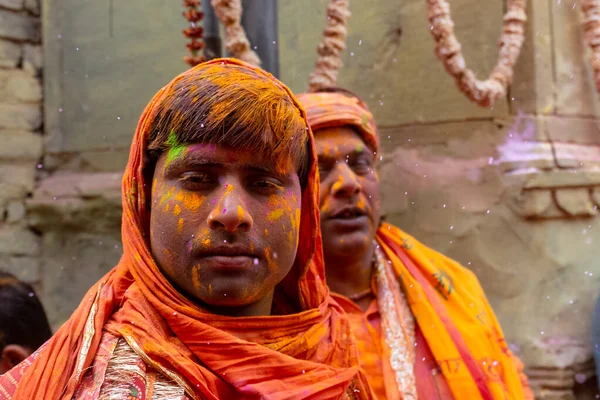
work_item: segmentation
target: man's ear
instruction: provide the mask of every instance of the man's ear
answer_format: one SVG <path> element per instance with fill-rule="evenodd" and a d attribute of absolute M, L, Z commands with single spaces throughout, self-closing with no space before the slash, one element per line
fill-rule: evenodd
<path fill-rule="evenodd" d="M 6 372 L 14 367 L 27 358 L 31 353 L 27 348 L 20 345 L 12 344 L 5 346 L 0 355 L 0 375 Z"/>

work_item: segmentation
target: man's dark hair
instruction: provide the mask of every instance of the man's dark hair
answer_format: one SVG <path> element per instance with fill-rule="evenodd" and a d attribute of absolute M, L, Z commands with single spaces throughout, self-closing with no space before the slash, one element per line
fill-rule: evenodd
<path fill-rule="evenodd" d="M 34 351 L 47 341 L 52 335 L 48 320 L 42 305 L 37 296 L 34 290 L 30 285 L 19 280 L 14 275 L 0 271 L 0 355 L 6 345 L 16 344 L 27 348 Z"/>
<path fill-rule="evenodd" d="M 158 104 L 156 112 L 151 121 L 147 147 L 148 165 L 151 169 L 161 153 L 183 145 L 198 143 L 244 148 L 259 154 L 271 154 L 276 165 L 289 160 L 295 161 L 300 182 L 305 183 L 310 164 L 308 142 L 308 128 L 299 108 L 290 94 L 278 83 L 264 73 L 233 65 L 226 69 L 211 65 L 204 65 L 193 69 L 178 78 L 168 95 Z"/>

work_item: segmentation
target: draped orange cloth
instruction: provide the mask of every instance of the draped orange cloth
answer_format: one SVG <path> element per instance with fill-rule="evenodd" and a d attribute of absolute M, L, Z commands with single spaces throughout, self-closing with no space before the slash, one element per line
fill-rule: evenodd
<path fill-rule="evenodd" d="M 417 339 L 422 335 L 443 374 L 444 379 L 455 399 L 514 400 L 533 399 L 533 394 L 523 373 L 523 365 L 509 350 L 498 322 L 475 275 L 454 261 L 420 243 L 401 230 L 389 224 L 383 224 L 377 231 L 376 240 L 391 264 L 390 274 L 399 281 L 417 326 Z M 299 94 L 298 98 L 305 109 L 311 129 L 318 134 L 318 130 L 332 127 L 353 126 L 358 132 L 375 153 L 379 150 L 378 132 L 373 116 L 366 105 L 350 92 L 341 89 L 327 92 Z M 418 364 L 423 361 L 416 357 L 415 376 L 417 386 L 430 382 L 429 377 L 417 375 L 427 371 Z M 378 382 L 384 378 L 386 386 L 396 385 L 395 379 L 388 373 L 372 378 Z M 386 389 L 387 394 L 395 393 L 391 398 L 402 398 L 392 386 Z M 365 362 L 364 357 L 390 357 L 383 349 L 381 354 L 361 356 Z M 398 301 L 399 296 L 395 292 L 396 308 L 400 308 Z M 361 345 L 362 349 L 375 347 Z M 419 388 L 420 393 L 424 392 L 424 388 Z"/>
<path fill-rule="evenodd" d="M 212 399 L 333 399 L 344 398 L 349 391 L 353 398 L 371 398 L 370 390 L 358 368 L 356 347 L 351 338 L 350 327 L 341 309 L 331 298 L 325 282 L 319 225 L 317 164 L 312 134 L 309 130 L 310 168 L 307 186 L 302 195 L 300 233 L 297 257 L 291 272 L 278 286 L 302 308 L 293 314 L 259 317 L 228 317 L 209 313 L 179 293 L 162 275 L 151 254 L 147 240 L 149 214 L 144 165 L 148 133 L 159 103 L 167 96 L 175 96 L 173 85 L 189 72 L 185 72 L 155 94 L 141 116 L 133 140 L 122 187 L 123 211 L 122 223 L 123 255 L 118 265 L 89 290 L 72 316 L 43 348 L 31 366 L 24 373 L 12 398 L 20 400 L 46 399 L 69 399 L 80 382 L 84 370 L 90 367 L 98 348 L 103 330 L 124 338 L 146 363 L 177 381 L 191 398 Z M 208 63 L 224 68 L 233 65 L 255 70 L 271 79 L 294 98 L 290 90 L 269 74 L 239 61 L 219 58 Z"/>

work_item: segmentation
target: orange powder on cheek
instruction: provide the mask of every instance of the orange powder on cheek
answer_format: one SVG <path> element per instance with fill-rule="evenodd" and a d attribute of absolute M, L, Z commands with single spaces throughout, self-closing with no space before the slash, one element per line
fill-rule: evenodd
<path fill-rule="evenodd" d="M 194 287 L 198 289 L 202 287 L 202 285 L 200 279 L 200 265 L 195 265 L 192 269 L 191 273 L 192 277 L 192 283 Z"/>
<path fill-rule="evenodd" d="M 365 201 L 364 197 L 361 197 L 357 203 L 357 207 L 361 209 L 361 210 L 365 208 Z"/>
<path fill-rule="evenodd" d="M 164 212 L 167 213 L 165 212 L 169 212 L 170 206 L 170 205 L 171 204 L 167 203 L 164 208 Z"/>
<path fill-rule="evenodd" d="M 279 272 L 279 267 L 275 261 L 273 257 L 271 248 L 267 247 L 265 250 L 265 258 L 266 258 L 269 269 L 275 273 Z"/>
<path fill-rule="evenodd" d="M 269 234 L 269 233 L 267 229 L 265 227 L 264 232 L 264 234 L 267 238 Z"/>
<path fill-rule="evenodd" d="M 181 234 L 183 232 L 184 220 L 185 219 L 181 218 L 178 221 L 178 232 Z"/>
<path fill-rule="evenodd" d="M 267 217 L 270 222 L 276 221 L 282 217 L 284 210 L 281 208 L 280 208 L 270 212 L 269 213 Z"/>
<path fill-rule="evenodd" d="M 192 194 L 187 194 L 183 197 L 182 202 L 185 209 L 192 211 L 196 211 L 203 203 L 205 199 L 205 197 L 200 195 L 196 193 L 190 193 Z"/>
<path fill-rule="evenodd" d="M 179 204 L 175 204 L 175 205 L 173 209 L 173 213 L 176 217 L 177 216 L 181 213 L 182 210 Z"/>

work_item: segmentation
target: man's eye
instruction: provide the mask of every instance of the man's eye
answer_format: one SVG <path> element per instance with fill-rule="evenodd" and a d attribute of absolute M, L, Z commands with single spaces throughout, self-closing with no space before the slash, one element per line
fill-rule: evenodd
<path fill-rule="evenodd" d="M 357 173 L 362 174 L 367 173 L 371 171 L 371 163 L 366 160 L 357 160 L 352 167 L 353 170 Z"/>
<path fill-rule="evenodd" d="M 269 190 L 271 191 L 279 189 L 283 189 L 283 184 L 280 182 L 276 180 L 272 179 L 259 179 L 261 180 L 256 180 L 253 184 L 254 187 L 260 190 Z"/>
<path fill-rule="evenodd" d="M 198 172 L 190 173 L 189 172 L 182 175 L 180 180 L 185 183 L 196 184 L 204 184 L 211 183 L 211 180 L 208 174 L 202 173 L 196 173 Z"/>

